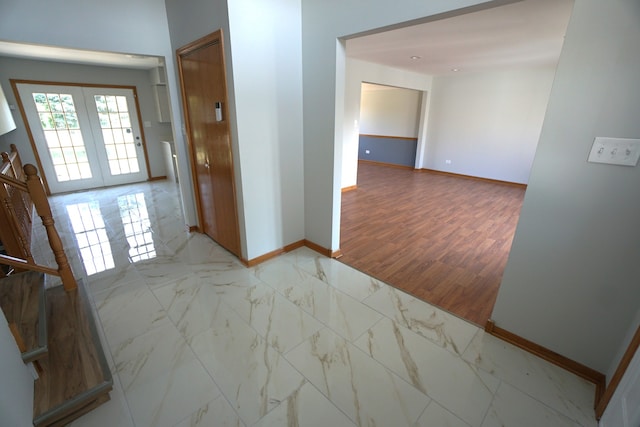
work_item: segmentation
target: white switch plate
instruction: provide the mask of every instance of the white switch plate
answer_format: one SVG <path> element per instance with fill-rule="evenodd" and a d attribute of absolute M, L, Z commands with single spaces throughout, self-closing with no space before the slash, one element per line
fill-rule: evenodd
<path fill-rule="evenodd" d="M 590 162 L 629 166 L 636 166 L 640 157 L 640 139 L 611 138 L 607 137 L 596 137 L 593 144 L 588 160 Z"/>

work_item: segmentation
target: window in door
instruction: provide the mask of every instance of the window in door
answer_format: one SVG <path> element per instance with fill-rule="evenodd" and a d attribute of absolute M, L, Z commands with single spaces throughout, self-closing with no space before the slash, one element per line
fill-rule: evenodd
<path fill-rule="evenodd" d="M 41 127 L 46 141 L 46 145 L 56 174 L 56 179 L 60 182 L 83 179 L 89 179 L 93 177 L 84 142 L 80 129 L 78 117 L 72 95 L 67 93 L 54 93 L 34 92 L 32 96 L 37 110 Z"/>
<path fill-rule="evenodd" d="M 138 159 L 126 97 L 122 96 L 104 95 L 94 95 L 94 99 L 99 119 L 100 124 L 109 167 L 111 175 L 119 175 L 140 172 Z"/>

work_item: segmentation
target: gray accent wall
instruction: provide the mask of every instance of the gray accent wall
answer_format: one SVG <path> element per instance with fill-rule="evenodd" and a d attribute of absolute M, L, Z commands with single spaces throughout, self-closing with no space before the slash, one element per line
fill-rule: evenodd
<path fill-rule="evenodd" d="M 417 139 L 385 137 L 381 136 L 360 135 L 359 140 L 359 149 L 358 156 L 359 160 L 366 160 L 384 163 L 406 166 L 413 168 L 415 164 L 417 143 Z"/>

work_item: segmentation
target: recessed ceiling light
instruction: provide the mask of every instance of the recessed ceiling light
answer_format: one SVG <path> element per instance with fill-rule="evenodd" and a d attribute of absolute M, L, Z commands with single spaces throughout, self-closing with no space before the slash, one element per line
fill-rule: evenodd
<path fill-rule="evenodd" d="M 418 60 L 422 58 L 419 56 L 410 56 L 410 59 L 413 60 Z"/>
<path fill-rule="evenodd" d="M 458 68 L 452 68 L 451 71 L 456 72 L 460 71 L 459 70 Z"/>

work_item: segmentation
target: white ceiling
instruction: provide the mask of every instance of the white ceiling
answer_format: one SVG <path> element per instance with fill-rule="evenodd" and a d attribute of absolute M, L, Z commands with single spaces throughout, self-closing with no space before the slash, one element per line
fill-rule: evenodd
<path fill-rule="evenodd" d="M 560 53 L 574 0 L 523 0 L 515 3 L 435 21 L 351 39 L 346 42 L 346 56 L 393 67 L 430 75 L 441 75 L 456 72 L 476 72 L 507 68 L 556 63 Z M 410 59 L 418 55 L 421 59 Z"/>
<path fill-rule="evenodd" d="M 461 72 L 474 72 L 508 67 L 555 63 L 559 56 L 574 0 L 523 0 L 511 4 L 418 25 L 411 26 L 351 39 L 346 42 L 347 56 L 371 62 L 425 74 L 436 75 L 452 73 L 452 69 L 457 69 Z M 90 51 L 4 41 L 0 41 L 0 56 L 6 56 L 127 68 L 150 69 L 162 64 L 162 58 L 122 53 Z M 410 56 L 420 56 L 418 60 L 412 60 Z"/>

